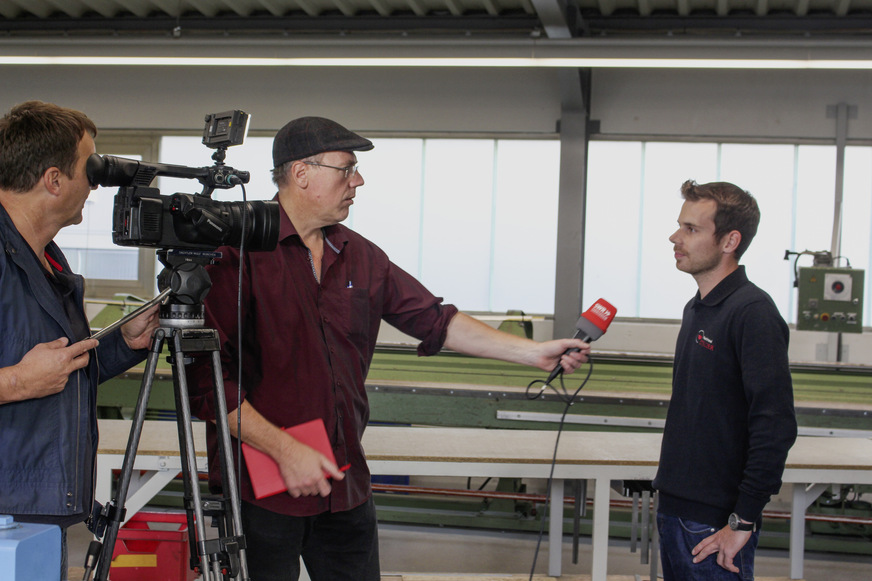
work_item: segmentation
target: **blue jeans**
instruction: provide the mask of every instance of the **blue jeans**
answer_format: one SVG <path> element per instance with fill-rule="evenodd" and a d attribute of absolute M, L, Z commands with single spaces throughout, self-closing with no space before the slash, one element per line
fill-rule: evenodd
<path fill-rule="evenodd" d="M 293 517 L 275 513 L 246 502 L 242 503 L 243 532 L 247 543 L 246 555 L 250 579 L 258 581 L 298 581 L 301 555 L 312 581 L 379 581 L 380 577 L 376 512 L 372 498 L 367 502 L 349 511 L 323 514 L 309 517 Z"/>
<path fill-rule="evenodd" d="M 66 581 L 68 578 L 68 555 L 67 532 L 67 527 L 60 527 L 61 531 L 61 564 L 60 581 Z"/>
<path fill-rule="evenodd" d="M 712 554 L 700 563 L 693 563 L 692 549 L 701 541 L 721 528 L 682 519 L 658 513 L 657 520 L 663 575 L 664 581 L 754 581 L 754 556 L 759 538 L 759 530 L 752 533 L 750 539 L 733 559 L 733 564 L 740 570 L 741 574 L 733 573 L 717 564 L 717 553 Z"/>

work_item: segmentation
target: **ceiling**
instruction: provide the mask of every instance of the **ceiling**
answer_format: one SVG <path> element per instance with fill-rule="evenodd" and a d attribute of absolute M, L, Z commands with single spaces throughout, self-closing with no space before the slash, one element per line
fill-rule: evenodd
<path fill-rule="evenodd" d="M 713 37 L 721 38 L 738 37 L 807 39 L 820 37 L 866 39 L 872 32 L 872 0 L 331 0 L 329 0 L 0 0 L 0 39 L 40 37 L 85 38 L 118 37 L 269 37 L 319 35 L 366 38 L 437 36 L 442 39 L 480 37 L 515 38 L 524 37 L 559 39 Z"/>

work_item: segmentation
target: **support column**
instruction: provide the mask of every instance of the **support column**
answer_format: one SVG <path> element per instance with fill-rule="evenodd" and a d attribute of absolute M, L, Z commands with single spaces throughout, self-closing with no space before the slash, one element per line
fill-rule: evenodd
<path fill-rule="evenodd" d="M 582 311 L 582 289 L 584 258 L 584 229 L 586 202 L 587 165 L 589 136 L 591 127 L 589 111 L 591 71 L 587 69 L 560 71 L 563 90 L 562 112 L 559 127 L 561 147 L 560 163 L 555 292 L 554 337 L 566 337 L 572 334 L 579 315 Z"/>

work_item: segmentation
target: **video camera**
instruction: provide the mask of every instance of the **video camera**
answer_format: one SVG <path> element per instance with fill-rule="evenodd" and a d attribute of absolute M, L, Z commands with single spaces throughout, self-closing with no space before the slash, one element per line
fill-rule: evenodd
<path fill-rule="evenodd" d="M 122 246 L 144 246 L 168 249 L 213 250 L 223 244 L 239 248 L 243 243 L 248 250 L 272 250 L 277 246 L 279 231 L 279 204 L 274 201 L 221 202 L 210 199 L 214 189 L 229 189 L 249 182 L 249 172 L 236 170 L 224 164 L 227 146 L 240 145 L 245 139 L 249 114 L 236 110 L 207 115 L 202 144 L 217 150 L 212 157 L 215 162 L 213 166 L 200 168 L 145 162 L 113 156 L 92 154 L 87 161 L 86 172 L 91 186 L 118 187 L 113 210 L 113 243 Z M 204 186 L 199 194 L 176 193 L 170 196 L 162 196 L 157 188 L 149 187 L 153 179 L 160 176 L 196 179 Z"/>

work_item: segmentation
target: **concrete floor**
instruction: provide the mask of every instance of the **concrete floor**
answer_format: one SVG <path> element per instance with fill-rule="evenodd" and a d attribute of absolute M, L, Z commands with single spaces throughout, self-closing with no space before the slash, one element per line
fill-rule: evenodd
<path fill-rule="evenodd" d="M 532 534 L 503 533 L 390 525 L 382 525 L 380 529 L 380 548 L 383 573 L 400 572 L 433 573 L 501 573 L 530 575 L 536 544 L 536 536 Z M 847 557 L 840 555 L 807 554 L 804 563 L 805 581 L 872 581 L 872 557 Z M 649 578 L 650 565 L 640 564 L 640 553 L 630 553 L 629 542 L 612 540 L 609 546 L 608 575 Z M 786 551 L 761 550 L 758 554 L 755 565 L 757 577 L 788 579 L 789 563 Z M 565 538 L 563 545 L 563 575 L 590 575 L 591 549 L 588 539 L 582 538 L 579 550 L 579 564 L 572 564 L 572 547 L 569 538 Z M 547 543 L 543 541 L 537 560 L 536 574 L 547 574 Z"/>
<path fill-rule="evenodd" d="M 535 534 L 396 525 L 380 525 L 380 548 L 383 577 L 384 581 L 428 581 L 438 579 L 459 581 L 461 573 L 477 581 L 491 581 L 497 574 L 502 579 L 526 579 L 529 575 L 533 562 L 537 539 Z M 872 558 L 806 553 L 804 572 L 806 581 L 866 581 L 872 579 Z M 613 540 L 610 544 L 608 569 L 610 580 L 648 580 L 650 567 L 640 563 L 640 553 L 630 553 L 629 542 Z M 756 560 L 756 572 L 759 581 L 772 579 L 787 580 L 789 573 L 787 551 L 761 550 Z M 566 538 L 563 544 L 563 579 L 589 579 L 591 546 L 588 539 L 582 538 L 579 550 L 579 564 L 572 564 L 572 543 Z M 82 579 L 81 566 L 91 537 L 82 524 L 69 530 L 70 566 L 75 568 L 70 577 L 71 581 Z M 537 560 L 536 579 L 547 579 L 548 543 L 543 541 Z"/>

